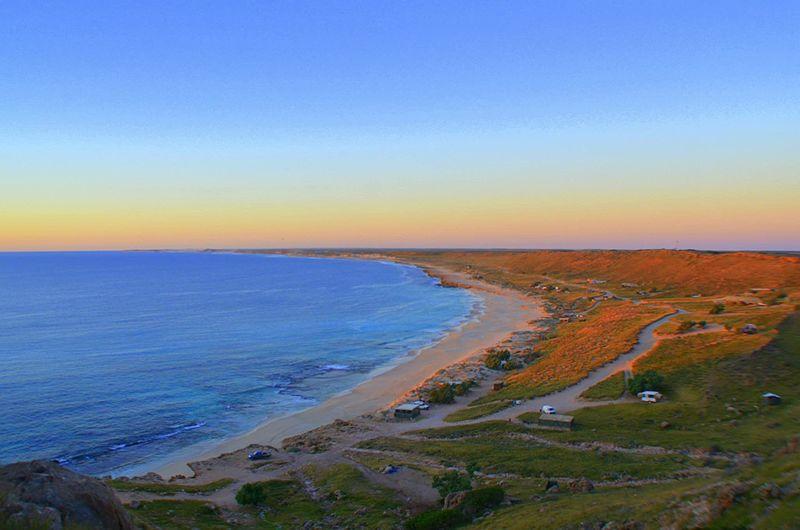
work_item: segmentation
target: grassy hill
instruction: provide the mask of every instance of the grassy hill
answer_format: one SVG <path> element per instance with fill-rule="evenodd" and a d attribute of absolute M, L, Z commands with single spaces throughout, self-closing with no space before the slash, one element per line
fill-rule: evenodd
<path fill-rule="evenodd" d="M 532 251 L 416 252 L 394 252 L 393 256 L 459 267 L 469 266 L 479 270 L 486 270 L 492 277 L 498 273 L 509 275 L 508 280 L 520 287 L 527 287 L 524 283 L 525 279 L 535 281 L 543 276 L 578 282 L 590 279 L 604 281 L 615 287 L 622 287 L 623 283 L 637 285 L 628 289 L 648 291 L 652 289 L 672 295 L 699 293 L 705 295 L 743 292 L 752 288 L 793 289 L 800 287 L 800 257 L 750 252 L 716 252 L 657 250 L 626 251 L 620 250 L 551 251 Z"/>

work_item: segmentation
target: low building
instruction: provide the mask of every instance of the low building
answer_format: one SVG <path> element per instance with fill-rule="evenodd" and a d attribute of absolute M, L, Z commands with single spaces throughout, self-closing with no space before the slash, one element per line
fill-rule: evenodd
<path fill-rule="evenodd" d="M 550 414 L 542 413 L 539 418 L 538 424 L 544 426 L 561 428 L 566 429 L 571 429 L 574 422 L 574 417 L 560 414 Z"/>
<path fill-rule="evenodd" d="M 413 419 L 419 416 L 421 411 L 419 405 L 412 403 L 407 403 L 399 405 L 395 408 L 394 413 L 395 418 L 404 419 Z"/>
<path fill-rule="evenodd" d="M 782 399 L 780 396 L 771 392 L 767 392 L 762 395 L 764 402 L 769 405 L 777 405 L 781 403 Z"/>

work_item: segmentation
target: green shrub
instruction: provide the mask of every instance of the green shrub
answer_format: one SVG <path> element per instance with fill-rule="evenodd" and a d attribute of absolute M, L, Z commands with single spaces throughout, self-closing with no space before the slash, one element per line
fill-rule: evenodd
<path fill-rule="evenodd" d="M 507 350 L 491 350 L 486 357 L 484 363 L 487 368 L 495 370 L 500 369 L 503 361 L 508 361 L 510 357 L 510 352 Z"/>
<path fill-rule="evenodd" d="M 631 394 L 635 395 L 646 390 L 652 390 L 659 391 L 663 389 L 664 379 L 662 375 L 652 370 L 650 370 L 641 374 L 637 374 L 628 381 L 628 388 Z"/>
<path fill-rule="evenodd" d="M 447 510 L 434 510 L 422 513 L 406 521 L 405 526 L 406 530 L 442 530 L 454 528 L 463 524 L 470 522 L 470 519 L 460 511 L 455 509 Z"/>
<path fill-rule="evenodd" d="M 455 395 L 460 396 L 464 395 L 469 392 L 469 391 L 474 384 L 474 382 L 470 380 L 451 386 L 453 386 Z"/>
<path fill-rule="evenodd" d="M 503 489 L 499 487 L 486 487 L 466 492 L 462 503 L 455 508 L 444 510 L 435 510 L 422 513 L 406 522 L 405 528 L 409 530 L 431 530 L 450 529 L 469 523 L 476 517 L 481 515 L 485 512 L 500 505 L 506 497 Z"/>
<path fill-rule="evenodd" d="M 497 507 L 505 500 L 505 492 L 501 487 L 493 486 L 472 490 L 467 493 L 462 503 L 458 508 L 465 514 L 473 518 L 483 513 L 487 510 Z"/>
<path fill-rule="evenodd" d="M 256 505 L 263 504 L 266 500 L 266 493 L 259 483 L 246 483 L 238 490 L 235 497 L 238 504 L 243 505 Z"/>
<path fill-rule="evenodd" d="M 455 399 L 456 392 L 453 385 L 449 384 L 440 384 L 428 393 L 428 401 L 431 403 L 440 403 L 444 404 L 453 403 Z"/>
<path fill-rule="evenodd" d="M 720 303 L 715 303 L 717 304 L 714 304 L 709 312 L 710 314 L 714 315 L 723 313 L 725 311 L 725 307 L 724 304 Z"/>
<path fill-rule="evenodd" d="M 687 332 L 696 326 L 696 322 L 692 320 L 687 320 L 685 321 L 681 321 L 678 327 L 678 332 L 682 333 Z"/>
<path fill-rule="evenodd" d="M 439 492 L 441 497 L 445 497 L 450 493 L 461 491 L 470 490 L 471 486 L 470 478 L 468 476 L 456 471 L 449 471 L 445 473 L 435 476 L 432 481 L 432 487 Z"/>
<path fill-rule="evenodd" d="M 503 367 L 504 370 L 508 371 L 515 370 L 519 369 L 523 367 L 523 365 L 519 360 L 515 359 L 512 359 L 507 361 L 505 365 Z"/>
<path fill-rule="evenodd" d="M 236 497 L 236 501 L 241 505 L 277 506 L 297 493 L 301 489 L 298 482 L 290 480 L 268 480 L 264 481 L 244 484 L 237 492 Z"/>

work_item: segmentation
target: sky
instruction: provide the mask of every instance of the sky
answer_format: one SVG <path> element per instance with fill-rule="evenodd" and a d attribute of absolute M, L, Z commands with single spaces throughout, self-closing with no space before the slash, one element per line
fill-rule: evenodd
<path fill-rule="evenodd" d="M 250 247 L 688 248 L 800 250 L 800 2 L 674 1 L 322 1 L 56 1 L 0 1 L 0 250 Z"/>

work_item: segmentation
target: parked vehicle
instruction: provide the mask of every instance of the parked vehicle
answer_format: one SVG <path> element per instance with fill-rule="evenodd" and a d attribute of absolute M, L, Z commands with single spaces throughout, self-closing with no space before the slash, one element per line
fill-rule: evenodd
<path fill-rule="evenodd" d="M 430 406 L 427 402 L 420 400 L 418 400 L 413 402 L 413 404 L 418 406 L 420 410 L 427 410 L 431 407 Z"/>
<path fill-rule="evenodd" d="M 547 405 L 543 405 L 540 410 L 542 414 L 556 414 L 556 410 L 554 407 Z"/>
<path fill-rule="evenodd" d="M 250 452 L 248 455 L 248 459 L 251 460 L 260 460 L 265 459 L 270 457 L 271 455 L 269 452 L 260 450 L 255 450 L 257 451 Z"/>
<path fill-rule="evenodd" d="M 644 402 L 649 402 L 654 403 L 660 401 L 663 397 L 661 393 L 656 391 L 646 390 L 637 394 L 637 396 Z"/>

